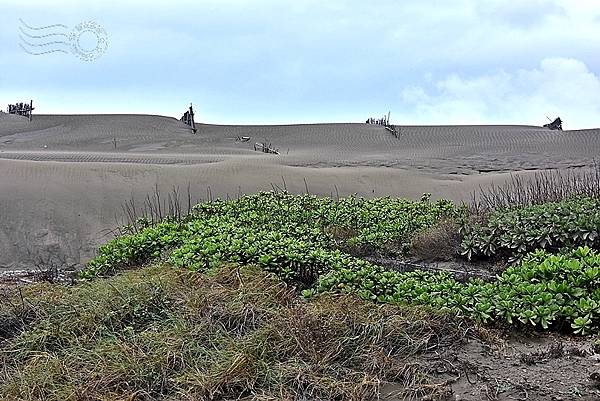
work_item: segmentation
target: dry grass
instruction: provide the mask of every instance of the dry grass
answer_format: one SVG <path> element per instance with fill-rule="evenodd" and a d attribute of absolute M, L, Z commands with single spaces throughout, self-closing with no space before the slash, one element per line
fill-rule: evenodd
<path fill-rule="evenodd" d="M 507 182 L 501 185 L 492 185 L 488 187 L 480 187 L 479 191 L 473 193 L 471 202 L 469 206 L 474 215 L 482 215 L 495 210 L 514 207 L 522 207 L 541 204 L 549 202 L 559 202 L 573 197 L 582 195 L 596 198 L 600 198 L 600 164 L 596 163 L 592 167 L 575 170 L 545 170 L 535 173 L 533 177 L 525 178 L 515 175 Z"/>
<path fill-rule="evenodd" d="M 422 260 L 435 261 L 449 261 L 455 259 L 459 254 L 461 238 L 459 231 L 461 226 L 454 220 L 449 219 L 445 219 L 440 221 L 435 225 L 419 233 L 413 238 L 411 250 L 412 254 Z"/>
<path fill-rule="evenodd" d="M 127 272 L 112 278 L 69 287 L 47 284 L 23 288 L 21 294 L 6 295 L 0 306 L 0 327 L 11 327 L 0 336 L 0 400 L 200 400 L 204 399 L 307 400 L 360 400 L 377 398 L 382 382 L 398 383 L 407 399 L 425 396 L 443 400 L 448 389 L 444 383 L 435 383 L 429 376 L 433 369 L 420 356 L 441 351 L 461 342 L 466 329 L 449 317 L 419 308 L 378 306 L 350 297 L 321 296 L 306 302 L 281 282 L 253 267 L 225 267 L 207 276 L 161 266 Z"/>

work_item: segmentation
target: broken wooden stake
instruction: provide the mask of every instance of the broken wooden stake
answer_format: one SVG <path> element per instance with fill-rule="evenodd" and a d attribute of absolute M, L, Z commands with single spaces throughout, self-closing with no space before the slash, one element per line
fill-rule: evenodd
<path fill-rule="evenodd" d="M 195 124 L 194 117 L 194 113 L 192 103 L 190 103 L 190 106 L 188 111 L 186 111 L 180 120 L 191 127 L 193 133 L 196 133 L 197 131 Z"/>

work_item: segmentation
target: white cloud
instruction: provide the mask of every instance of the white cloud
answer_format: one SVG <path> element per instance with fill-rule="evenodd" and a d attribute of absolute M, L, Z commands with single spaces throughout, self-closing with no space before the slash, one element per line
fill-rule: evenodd
<path fill-rule="evenodd" d="M 574 59 L 562 58 L 549 58 L 542 60 L 538 68 L 517 70 L 513 72 L 499 71 L 470 78 L 465 78 L 455 74 L 436 81 L 429 88 L 417 87 L 409 87 L 402 92 L 402 100 L 411 112 L 403 112 L 403 119 L 407 122 L 426 124 L 527 124 L 538 125 L 544 122 L 546 115 L 553 117 L 560 116 L 565 122 L 565 127 L 571 129 L 600 127 L 600 77 L 589 70 L 583 62 Z"/>

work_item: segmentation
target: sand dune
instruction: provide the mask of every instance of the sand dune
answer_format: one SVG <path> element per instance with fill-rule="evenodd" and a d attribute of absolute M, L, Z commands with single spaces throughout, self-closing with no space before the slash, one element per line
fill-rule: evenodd
<path fill-rule="evenodd" d="M 25 118 L 0 114 L 0 267 L 25 267 L 28 263 L 28 254 L 59 252 L 66 254 L 72 263 L 81 263 L 88 259 L 96 246 L 106 240 L 105 232 L 115 226 L 123 203 L 132 197 L 141 199 L 157 186 L 165 192 L 174 186 L 186 187 L 189 182 L 197 200 L 205 198 L 209 187 L 211 195 L 224 197 L 285 186 L 292 192 L 304 192 L 306 182 L 311 193 L 327 195 L 338 192 L 342 195 L 357 193 L 367 196 L 385 195 L 415 197 L 425 192 L 458 200 L 466 199 L 477 186 L 506 179 L 511 172 L 551 168 L 571 168 L 589 165 L 600 152 L 600 129 L 558 132 L 529 126 L 402 126 L 400 138 L 396 138 L 381 127 L 362 124 L 329 124 L 274 126 L 233 126 L 199 125 L 196 136 L 178 120 L 166 117 L 142 115 L 88 115 L 60 116 L 38 115 L 29 123 Z M 252 150 L 255 142 L 265 142 L 280 150 L 280 155 L 265 154 Z M 242 136 L 252 137 L 248 142 L 235 141 Z"/>
<path fill-rule="evenodd" d="M 369 166 L 425 170 L 432 173 L 458 174 L 543 168 L 563 168 L 586 164 L 597 155 L 599 130 L 566 131 L 560 132 L 529 126 L 402 126 L 400 138 L 396 138 L 379 126 L 360 124 L 326 124 L 279 126 L 231 126 L 199 125 L 199 135 L 193 135 L 185 125 L 173 118 L 141 115 L 114 115 L 38 116 L 30 123 L 24 118 L 5 115 L 0 117 L 0 157 L 23 160 L 78 161 L 137 162 L 163 164 L 202 164 L 206 160 L 224 160 L 231 157 L 246 156 L 256 159 L 265 159 L 252 150 L 255 142 L 269 142 L 283 154 L 271 163 L 284 166 L 311 167 Z M 250 142 L 236 142 L 236 137 L 251 136 Z"/>

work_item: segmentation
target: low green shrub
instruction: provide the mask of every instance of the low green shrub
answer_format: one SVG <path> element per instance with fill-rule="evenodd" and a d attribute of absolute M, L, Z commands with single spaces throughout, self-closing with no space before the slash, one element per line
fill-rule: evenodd
<path fill-rule="evenodd" d="M 345 252 L 354 246 L 370 247 L 381 253 L 404 255 L 416 241 L 425 244 L 424 237 L 431 237 L 428 247 L 433 247 L 440 237 L 450 238 L 451 228 L 436 233 L 436 225 L 467 221 L 464 210 L 447 201 L 430 202 L 427 196 L 418 201 L 381 198 L 370 200 L 354 197 L 335 200 L 306 195 L 300 196 L 271 192 L 242 197 L 238 200 L 203 203 L 195 206 L 192 214 L 181 221 L 167 221 L 115 239 L 104 246 L 81 274 L 87 278 L 105 275 L 155 260 L 164 260 L 177 267 L 203 271 L 211 270 L 223 263 L 253 264 L 304 290 L 306 296 L 329 291 L 356 293 L 362 298 L 382 303 L 422 304 L 445 310 L 483 322 L 502 321 L 508 323 L 560 329 L 569 328 L 581 335 L 600 328 L 600 257 L 589 248 L 599 246 L 600 208 L 597 199 L 580 198 L 562 202 L 496 212 L 484 223 L 463 225 L 462 251 L 467 257 L 507 256 L 521 263 L 507 269 L 493 284 L 474 279 L 465 284 L 458 282 L 449 274 L 420 272 L 404 273 L 386 270 Z M 581 244 L 590 245 L 567 254 L 553 256 L 549 253 Z"/>
<path fill-rule="evenodd" d="M 571 249 L 581 246 L 586 246 L 600 250 L 600 199 L 585 197 L 578 197 L 560 202 L 555 202 L 526 207 L 499 210 L 493 213 L 482 223 L 470 223 L 463 226 L 462 234 L 461 253 L 469 259 L 497 257 L 503 257 L 512 262 L 517 262 L 525 255 L 538 249 L 543 249 L 551 251 L 558 251 L 564 248 Z"/>
<path fill-rule="evenodd" d="M 84 270 L 80 273 L 82 278 L 89 278 L 104 275 L 111 275 L 118 271 L 128 267 L 145 263 L 153 259 L 157 259 L 161 256 L 161 252 L 167 248 L 174 246 L 182 242 L 182 236 L 180 230 L 180 224 L 175 222 L 163 222 L 155 226 L 146 228 L 139 233 L 120 236 L 99 248 L 97 256 L 90 261 Z"/>
<path fill-rule="evenodd" d="M 541 250 L 529 255 L 518 265 L 510 267 L 493 282 L 485 282 L 475 278 L 464 284 L 457 281 L 448 273 L 432 273 L 420 271 L 404 273 L 388 270 L 368 264 L 356 270 L 350 267 L 333 270 L 320 278 L 315 290 L 304 291 L 305 296 L 332 291 L 358 294 L 361 298 L 383 303 L 428 305 L 485 323 L 495 321 L 547 329 L 551 327 L 560 330 L 569 329 L 578 334 L 587 334 L 600 329 L 600 255 L 586 246 L 564 255 L 553 255 Z"/>
<path fill-rule="evenodd" d="M 305 241 L 288 236 L 276 231 L 256 231 L 234 229 L 210 234 L 206 236 L 195 236 L 172 252 L 169 259 L 173 265 L 202 271 L 219 266 L 224 261 L 242 264 L 252 263 L 260 266 L 267 271 L 275 273 L 285 281 L 310 285 L 314 283 L 319 275 L 337 266 L 342 266 L 347 258 L 338 250 L 330 250 L 320 247 L 315 242 Z"/>
<path fill-rule="evenodd" d="M 299 196 L 282 193 L 268 192 L 242 197 L 236 200 L 202 203 L 195 206 L 191 215 L 178 222 L 167 221 L 115 239 L 100 248 L 97 257 L 92 260 L 82 274 L 86 278 L 112 274 L 119 270 L 160 258 L 168 259 L 177 266 L 195 269 L 208 269 L 222 262 L 257 263 L 287 280 L 311 284 L 320 274 L 347 263 L 349 256 L 337 250 L 352 247 L 366 247 L 382 252 L 403 255 L 409 250 L 415 234 L 435 224 L 441 219 L 453 218 L 462 212 L 449 201 L 430 202 L 428 195 L 417 201 L 387 198 L 380 198 L 368 200 L 354 196 L 337 200 L 307 195 Z M 340 240 L 335 233 L 340 230 L 353 234 Z"/>

